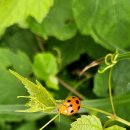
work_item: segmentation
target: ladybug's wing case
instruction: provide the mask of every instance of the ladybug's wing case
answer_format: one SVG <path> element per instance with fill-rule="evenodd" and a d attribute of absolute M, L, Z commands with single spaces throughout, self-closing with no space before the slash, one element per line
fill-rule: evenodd
<path fill-rule="evenodd" d="M 73 96 L 73 97 L 70 98 L 67 102 L 69 101 L 69 103 L 67 103 L 68 109 L 68 115 L 72 115 L 76 113 L 77 113 L 80 108 L 80 101 L 78 97 Z"/>
<path fill-rule="evenodd" d="M 71 97 L 67 97 L 64 102 L 60 107 L 58 111 L 60 111 L 58 112 L 65 115 L 69 115 L 67 116 L 72 115 L 76 113 L 77 113 L 80 108 L 80 102 L 79 98 L 74 96 L 69 96 Z"/>

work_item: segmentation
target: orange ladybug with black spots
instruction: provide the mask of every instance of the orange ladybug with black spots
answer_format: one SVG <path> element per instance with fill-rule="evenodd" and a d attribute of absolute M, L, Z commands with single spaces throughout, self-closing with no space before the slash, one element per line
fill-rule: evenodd
<path fill-rule="evenodd" d="M 68 97 L 64 100 L 63 104 L 60 105 L 58 109 L 58 111 L 61 115 L 62 114 L 69 116 L 76 114 L 80 108 L 80 99 L 78 97 L 74 96 L 70 96 Z"/>

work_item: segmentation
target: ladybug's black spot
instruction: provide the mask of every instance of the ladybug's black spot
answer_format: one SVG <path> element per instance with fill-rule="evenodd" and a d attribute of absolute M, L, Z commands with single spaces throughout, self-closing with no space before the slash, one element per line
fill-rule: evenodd
<path fill-rule="evenodd" d="M 71 102 L 71 100 L 66 101 L 69 102 Z"/>
<path fill-rule="evenodd" d="M 76 97 L 71 97 L 74 98 Z"/>
<path fill-rule="evenodd" d="M 78 111 L 80 108 L 80 106 L 78 106 Z"/>
<path fill-rule="evenodd" d="M 75 111 L 71 110 L 70 113 L 73 113 Z"/>
<path fill-rule="evenodd" d="M 72 104 L 70 104 L 69 107 L 72 107 Z"/>
<path fill-rule="evenodd" d="M 79 104 L 79 102 L 80 101 L 76 100 L 76 104 Z"/>

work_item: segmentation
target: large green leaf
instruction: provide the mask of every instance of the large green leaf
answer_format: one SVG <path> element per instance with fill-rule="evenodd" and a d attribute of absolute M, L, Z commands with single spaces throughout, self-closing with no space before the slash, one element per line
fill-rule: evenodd
<path fill-rule="evenodd" d="M 130 65 L 129 67 L 130 61 L 128 60 L 124 60 L 126 61 L 121 61 L 117 63 L 113 70 L 112 77 L 112 90 L 113 96 L 118 95 L 120 95 L 125 96 L 123 95 L 130 92 Z M 96 95 L 100 97 L 104 97 L 108 96 L 108 76 L 109 72 L 107 70 L 105 73 L 101 74 L 97 73 L 94 80 L 95 81 L 94 84 L 94 91 Z M 116 106 L 116 111 L 120 117 L 124 118 L 130 121 L 130 118 L 128 113 L 129 113 L 130 106 L 127 104 L 125 104 L 121 106 L 120 107 Z M 125 101 L 129 100 L 129 98 L 126 98 Z M 115 105 L 115 102 L 114 103 Z"/>
<path fill-rule="evenodd" d="M 47 14 L 49 10 L 53 3 L 53 0 L 42 0 L 38 1 L 32 0 L 25 1 L 27 0 L 1 0 L 0 3 L 0 32 L 1 34 L 3 30 L 15 23 L 20 23 L 25 21 L 28 16 L 32 16 L 33 17 L 39 22 L 41 22 L 43 19 Z"/>
<path fill-rule="evenodd" d="M 121 61 L 114 67 L 113 74 L 113 78 L 112 76 L 113 82 L 114 91 L 115 95 L 122 94 L 124 94 L 130 92 L 130 68 L 129 63 L 130 65 L 130 60 L 123 60 L 125 61 Z"/>
<path fill-rule="evenodd" d="M 87 54 L 91 57 L 95 59 L 102 57 L 107 53 L 107 50 L 102 47 L 99 45 L 98 45 L 93 41 L 91 37 L 89 37 L 77 35 L 73 38 L 72 39 L 60 42 L 56 39 L 53 38 L 48 41 L 46 45 L 47 50 L 52 51 L 58 54 L 55 55 L 58 55 L 61 61 L 60 64 L 61 62 L 61 68 L 64 68 L 65 66 L 70 64 L 76 61 L 80 58 L 82 54 Z M 86 62 L 87 64 L 88 59 L 84 59 L 84 63 Z"/>
<path fill-rule="evenodd" d="M 107 72 L 101 74 L 97 72 L 94 78 L 94 86 L 93 90 L 96 95 L 99 96 L 104 97 L 108 96 L 109 92 L 108 94 L 108 82 L 109 70 L 105 71 Z"/>
<path fill-rule="evenodd" d="M 115 125 L 104 129 L 105 130 L 127 130 L 125 128 Z"/>
<path fill-rule="evenodd" d="M 14 112 L 16 113 L 2 114 L 0 114 L 0 130 L 9 130 L 9 128 L 15 130 L 16 130 L 16 128 L 20 129 L 21 130 L 24 126 L 25 125 L 26 125 L 31 122 L 33 122 L 43 117 L 45 115 L 42 113 L 27 113 L 29 114 L 25 113 L 18 113 Z M 30 125 L 31 130 L 33 130 L 31 127 Z M 7 123 L 8 121 L 8 125 Z"/>
<path fill-rule="evenodd" d="M 121 61 L 117 63 L 113 70 L 112 76 L 112 80 L 113 94 L 116 95 L 123 94 L 129 92 L 130 92 L 130 68 L 129 63 L 130 65 L 130 60 L 124 60 L 126 61 Z M 99 96 L 107 96 L 108 94 L 108 81 L 109 71 L 105 71 L 107 72 L 101 74 L 99 73 L 96 74 L 94 81 L 95 81 L 94 84 L 94 92 Z"/>
<path fill-rule="evenodd" d="M 29 77 L 29 76 L 32 72 L 31 64 L 30 60 L 26 54 L 20 51 L 16 53 L 13 52 L 8 49 L 2 48 L 0 48 L 0 91 L 1 89 L 0 94 L 1 95 L 0 102 L 0 111 L 1 109 L 0 116 L 0 124 L 6 122 L 11 122 L 9 121 L 16 122 L 14 121 L 18 122 L 24 120 L 22 119 L 29 120 L 35 120 L 40 118 L 44 115 L 40 113 L 39 115 L 38 113 L 32 114 L 25 114 L 17 113 L 14 111 L 19 109 L 18 108 L 16 104 L 21 104 L 25 103 L 25 100 L 21 100 L 21 101 L 16 98 L 19 95 L 25 95 L 27 94 L 25 90 L 15 77 L 14 77 L 9 73 L 8 68 L 12 68 L 16 70 L 23 75 Z M 10 107 L 6 104 L 12 104 L 11 107 Z M 3 130 L 5 130 L 5 127 L 3 126 L 4 127 Z M 2 129 L 1 127 L 0 125 L 0 129 Z"/>
<path fill-rule="evenodd" d="M 77 121 L 73 122 L 71 125 L 71 129 L 69 130 L 102 130 L 102 126 L 100 121 L 96 116 L 92 115 L 93 116 L 87 115 L 89 116 L 83 115 L 82 114 L 81 118 L 78 118 Z"/>
<path fill-rule="evenodd" d="M 30 56 L 30 57 L 34 57 L 33 56 L 38 50 L 38 43 L 36 39 L 36 37 L 34 37 L 34 36 L 29 30 L 21 29 L 16 26 L 13 26 L 9 28 L 6 32 L 4 36 L 2 37 L 1 42 L 2 42 L 1 45 L 3 47 L 7 47 L 11 49 L 12 51 L 17 52 L 15 51 L 20 50 L 24 52 Z"/>
<path fill-rule="evenodd" d="M 96 108 L 102 109 L 106 111 L 108 111 L 108 109 L 111 113 L 111 108 L 110 99 L 108 98 L 104 98 L 102 99 L 87 99 L 82 101 L 82 104 L 88 106 L 90 106 Z M 114 104 L 116 108 L 117 111 L 120 107 L 121 108 L 125 110 L 126 108 L 123 106 L 128 106 L 126 105 L 130 103 L 129 97 L 130 99 L 130 93 L 127 94 L 113 97 Z M 81 109 L 81 112 L 85 112 L 87 110 L 83 111 Z M 125 115 L 129 112 L 127 111 L 125 112 L 127 113 L 123 115 Z M 129 118 L 129 113 L 128 116 Z M 129 109 L 129 106 L 128 107 Z"/>
<path fill-rule="evenodd" d="M 73 10 L 75 19 L 78 27 L 81 33 L 86 35 L 90 35 L 99 43 L 103 46 L 110 49 L 121 48 L 119 49 L 125 48 L 130 46 L 129 42 L 130 40 L 129 33 L 130 35 L 130 7 L 129 9 L 130 1 L 128 0 L 124 0 L 126 1 L 120 0 L 116 1 L 108 0 L 96 0 L 98 1 L 92 0 L 73 0 Z"/>
<path fill-rule="evenodd" d="M 76 28 L 73 17 L 72 12 L 71 1 L 73 0 L 67 0 L 69 1 L 63 0 L 54 0 L 54 5 L 47 16 L 41 24 L 37 23 L 35 20 L 31 19 L 29 21 L 30 28 L 37 34 L 43 37 L 44 38 L 48 38 L 48 36 L 53 36 L 61 40 L 65 40 L 70 38 L 74 36 L 76 33 Z"/>
<path fill-rule="evenodd" d="M 18 103 L 18 100 L 16 98 L 17 95 L 21 95 L 22 93 L 25 94 L 25 92 L 23 88 L 17 86 L 21 86 L 15 78 L 9 74 L 8 70 L 8 66 L 9 67 L 13 68 L 24 75 L 28 76 L 30 75 L 32 71 L 31 67 L 31 63 L 29 59 L 25 53 L 19 51 L 18 53 L 14 53 L 12 52 L 8 49 L 0 48 L 0 60 L 1 58 L 0 63 L 0 91 L 1 89 L 0 94 L 1 95 L 0 102 L 2 104 L 7 104 L 7 103 L 9 104 Z"/>
<path fill-rule="evenodd" d="M 36 127 L 36 123 L 34 122 L 30 122 L 23 124 L 18 128 L 15 130 L 30 130 L 28 129 L 32 130 L 36 130 L 37 128 Z"/>

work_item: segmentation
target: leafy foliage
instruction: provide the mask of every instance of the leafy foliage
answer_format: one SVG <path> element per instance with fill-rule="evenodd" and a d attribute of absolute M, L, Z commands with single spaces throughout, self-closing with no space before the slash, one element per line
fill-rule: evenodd
<path fill-rule="evenodd" d="M 34 19 L 27 20 L 29 21 L 29 27 L 30 27 L 32 31 L 46 39 L 50 36 L 53 36 L 61 40 L 64 40 L 69 39 L 75 35 L 77 30 L 76 27 L 73 16 L 72 11 L 71 4 L 72 0 L 67 1 L 63 0 L 55 0 L 54 5 L 47 16 L 41 24 L 37 23 Z"/>
<path fill-rule="evenodd" d="M 60 99 L 64 99 L 69 95 L 74 95 L 75 92 L 83 100 L 82 104 L 89 107 L 100 109 L 113 114 L 113 110 L 111 109 L 110 96 L 110 85 L 108 85 L 110 71 L 109 69 L 100 75 L 97 70 L 105 67 L 104 62 L 104 56 L 116 50 L 120 53 L 116 64 L 113 68 L 111 81 L 112 93 L 116 115 L 120 117 L 126 125 L 122 127 L 118 126 L 118 122 L 113 122 L 110 127 L 103 128 L 101 124 L 105 124 L 107 116 L 89 109 L 82 108 L 78 113 L 87 114 L 94 114 L 95 116 L 83 116 L 73 123 L 70 129 L 70 124 L 79 116 L 69 117 L 61 117 L 61 122 L 56 120 L 47 127 L 48 130 L 87 129 L 90 124 L 95 129 L 92 125 L 98 121 L 99 129 L 110 130 L 118 130 L 130 129 L 129 125 L 130 117 L 130 108 L 128 104 L 130 103 L 130 70 L 129 66 L 130 52 L 130 36 L 130 7 L 129 9 L 130 1 L 128 0 L 123 1 L 121 0 L 116 1 L 104 0 L 97 1 L 93 0 L 43 0 L 36 1 L 34 0 L 1 0 L 0 3 L 0 96 L 1 94 L 0 103 L 0 130 L 10 130 L 37 129 L 41 127 L 41 123 L 42 125 L 52 118 L 52 116 L 41 112 L 42 111 L 49 113 L 55 111 L 55 103 L 57 102 L 53 97 Z M 16 113 L 15 110 L 20 110 L 31 111 L 30 109 L 34 109 L 32 111 L 40 111 L 35 113 Z M 13 74 L 25 85 L 26 90 L 18 80 L 9 73 L 9 69 L 14 70 Z M 84 75 L 79 77 L 81 70 L 86 66 L 90 69 L 82 74 Z M 20 100 L 16 98 L 19 95 L 25 95 L 26 99 Z M 89 125 L 82 125 L 83 122 L 87 124 L 86 120 L 92 121 Z M 28 108 L 23 105 L 29 98 Z M 37 78 L 40 82 L 34 83 Z M 36 102 L 36 97 L 41 104 Z M 101 122 L 96 116 L 100 117 Z M 26 88 L 29 94 L 27 95 Z"/>
<path fill-rule="evenodd" d="M 29 94 L 31 95 L 27 96 L 18 96 L 20 97 L 29 98 L 30 100 L 26 105 L 30 107 L 29 109 L 25 110 L 21 110 L 19 111 L 26 112 L 35 112 L 39 111 L 48 112 L 52 112 L 55 108 L 56 101 L 55 100 L 45 88 L 37 81 L 37 85 L 28 80 L 17 73 L 11 70 L 9 71 L 15 76 L 24 84 L 26 89 L 27 89 Z"/>
<path fill-rule="evenodd" d="M 113 94 L 115 95 L 119 95 L 129 92 L 130 88 L 129 87 L 129 83 L 130 79 L 129 74 L 130 67 L 128 66 L 126 66 L 125 65 L 130 63 L 130 61 L 128 60 L 124 61 L 120 61 L 115 67 L 113 71 L 113 80 L 112 78 L 113 84 Z M 95 77 L 95 83 L 94 92 L 99 96 L 107 96 L 108 94 L 108 72 L 109 74 L 108 70 L 106 73 L 102 74 L 97 74 Z M 124 77 L 127 80 L 123 80 Z M 104 88 L 104 84 L 106 84 L 105 86 Z M 105 78 L 104 79 L 104 80 L 101 79 Z M 122 77 L 123 75 L 123 79 Z M 125 67 L 125 70 L 124 68 Z"/>
<path fill-rule="evenodd" d="M 93 116 L 88 115 L 88 116 L 83 115 L 83 116 L 80 117 L 82 118 L 78 118 L 77 121 L 73 122 L 71 125 L 71 129 L 69 130 L 80 130 L 78 129 L 83 130 L 91 130 L 89 129 L 94 130 L 127 130 L 124 128 L 116 125 L 103 129 L 100 121 L 98 117 L 97 119 L 97 117 L 92 115 Z"/>
<path fill-rule="evenodd" d="M 28 57 L 25 53 L 19 51 L 18 53 L 14 53 L 8 49 L 4 48 L 0 48 L 0 74 L 1 72 L 2 76 L 0 76 L 0 89 L 1 87 L 0 95 L 1 93 L 0 103 L 5 104 L 7 104 L 18 103 L 18 102 L 15 97 L 16 97 L 18 93 L 20 96 L 23 92 L 25 94 L 24 88 L 23 90 L 22 87 L 19 88 L 16 86 L 20 85 L 14 77 L 12 77 L 9 73 L 7 69 L 9 67 L 15 68 L 15 70 L 16 70 L 20 73 L 27 76 L 32 72 L 31 65 L 31 63 Z M 8 97 L 13 97 L 11 98 L 10 98 L 7 100 Z M 14 90 L 16 91 L 12 91 L 12 89 Z M 13 87 L 10 87 L 11 86 Z"/>
<path fill-rule="evenodd" d="M 72 123 L 71 126 L 72 128 L 69 130 L 80 130 L 78 129 L 85 130 L 91 130 L 89 129 L 94 130 L 102 130 L 102 126 L 100 120 L 95 116 L 88 116 L 90 115 L 86 116 L 85 115 L 81 116 L 81 118 L 78 118 L 76 122 Z"/>
<path fill-rule="evenodd" d="M 129 16 L 130 12 L 129 6 L 130 2 L 129 0 L 123 1 L 108 1 L 110 0 L 103 1 L 105 0 L 95 2 L 95 0 L 90 0 L 92 1 L 86 0 L 81 0 L 83 1 L 77 0 L 73 0 L 73 9 L 76 22 L 81 33 L 85 34 L 90 35 L 97 41 L 102 45 L 110 49 L 114 49 L 118 48 L 120 49 L 124 48 L 129 47 L 129 40 L 125 40 L 125 44 L 122 44 L 123 42 L 122 36 L 124 39 L 128 39 L 129 32 L 130 22 Z"/>
<path fill-rule="evenodd" d="M 127 130 L 125 128 L 115 125 L 110 127 L 109 127 L 103 130 Z"/>
<path fill-rule="evenodd" d="M 53 2 L 53 0 L 47 0 L 49 1 L 42 0 L 38 2 L 34 0 L 30 0 L 27 2 L 23 0 L 18 0 L 20 1 L 15 0 L 9 1 L 11 0 L 2 0 L 0 3 L 0 33 L 6 28 L 15 23 L 19 23 L 23 22 L 28 18 L 26 17 L 30 16 L 34 17 L 38 22 L 41 22 L 43 18 L 47 15 L 47 13 L 49 10 L 50 6 L 52 6 Z M 33 11 L 32 9 L 33 7 Z"/>
<path fill-rule="evenodd" d="M 58 89 L 58 81 L 56 77 L 56 75 L 58 72 L 58 68 L 55 57 L 52 54 L 48 53 L 43 53 L 41 54 L 37 54 L 34 58 L 33 70 L 35 75 L 39 78 L 43 80 L 45 80 L 46 83 L 48 87 L 50 87 L 54 89 Z"/>

